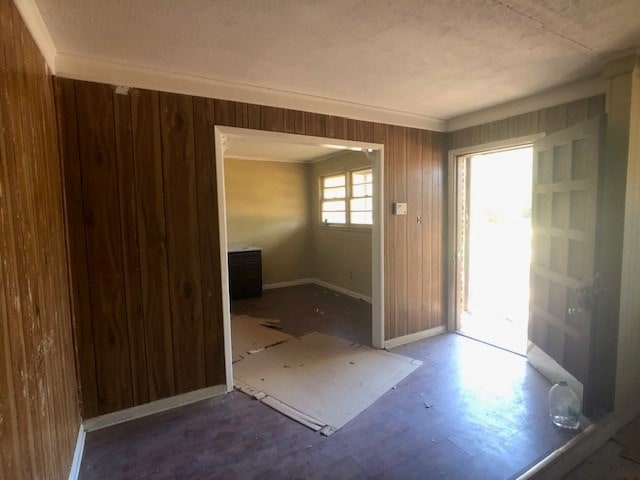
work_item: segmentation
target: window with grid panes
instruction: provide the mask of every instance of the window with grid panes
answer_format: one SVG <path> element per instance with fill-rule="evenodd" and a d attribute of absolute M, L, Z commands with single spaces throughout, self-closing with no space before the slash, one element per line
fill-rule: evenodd
<path fill-rule="evenodd" d="M 322 222 L 326 225 L 348 225 L 361 226 L 372 225 L 372 169 L 366 169 L 322 177 L 321 185 L 322 195 L 321 206 Z"/>

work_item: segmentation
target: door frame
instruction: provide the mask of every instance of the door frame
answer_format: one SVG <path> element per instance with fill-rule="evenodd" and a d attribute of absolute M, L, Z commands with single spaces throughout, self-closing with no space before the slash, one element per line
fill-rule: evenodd
<path fill-rule="evenodd" d="M 384 145 L 375 143 L 353 141 L 330 138 L 215 125 L 214 129 L 216 178 L 218 209 L 222 298 L 223 328 L 226 386 L 227 391 L 233 390 L 233 380 L 231 326 L 227 240 L 226 201 L 224 175 L 224 158 L 227 147 L 231 141 L 241 139 L 264 140 L 272 142 L 291 143 L 315 146 L 319 145 L 345 150 L 361 151 L 371 160 L 373 175 L 373 214 L 372 239 L 372 347 L 381 349 L 385 347 L 384 324 L 384 163 Z"/>
<path fill-rule="evenodd" d="M 448 278 L 447 285 L 448 289 L 447 330 L 451 332 L 457 331 L 460 327 L 457 313 L 458 297 L 458 290 L 457 286 L 458 280 L 458 217 L 460 208 L 458 194 L 458 166 L 461 159 L 472 155 L 494 151 L 508 150 L 531 145 L 537 140 L 545 137 L 547 133 L 538 133 L 504 140 L 448 150 L 448 207 L 447 218 L 448 226 L 447 265 Z"/>

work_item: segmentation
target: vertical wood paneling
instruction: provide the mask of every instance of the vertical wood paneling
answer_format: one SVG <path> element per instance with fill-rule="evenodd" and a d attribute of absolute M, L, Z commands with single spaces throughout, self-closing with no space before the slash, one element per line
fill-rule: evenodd
<path fill-rule="evenodd" d="M 260 129 L 268 131 L 284 132 L 284 110 L 280 108 L 261 106 L 260 109 L 261 118 L 260 125 Z"/>
<path fill-rule="evenodd" d="M 394 291 L 394 337 L 400 337 L 408 334 L 408 304 L 407 281 L 408 250 L 407 233 L 407 215 L 396 215 L 395 222 L 395 229 L 393 233 L 395 237 L 394 274 L 394 280 L 392 284 Z M 393 127 L 394 143 L 393 149 L 394 153 L 394 198 L 396 202 L 407 202 L 407 128 L 395 126 Z"/>
<path fill-rule="evenodd" d="M 140 271 L 142 283 L 146 359 L 149 387 L 149 399 L 154 400 L 175 394 L 172 333 L 169 297 L 169 282 L 166 235 L 163 173 L 161 151 L 160 115 L 158 94 L 154 92 L 134 90 L 131 94 L 131 101 L 135 183 L 138 224 L 140 263 Z"/>
<path fill-rule="evenodd" d="M 247 128 L 254 129 L 261 129 L 261 107 L 257 105 L 248 104 L 247 108 L 247 112 L 248 120 Z"/>
<path fill-rule="evenodd" d="M 194 133 L 198 202 L 200 253 L 202 280 L 203 323 L 204 327 L 206 380 L 208 386 L 225 383 L 224 353 L 222 318 L 222 293 L 219 255 L 220 249 L 216 175 L 215 162 L 215 144 L 213 135 L 214 121 L 214 101 L 202 98 L 194 98 Z"/>
<path fill-rule="evenodd" d="M 432 292 L 430 304 L 432 311 L 429 328 L 433 328 L 446 322 L 447 315 L 445 299 L 446 295 L 445 287 L 446 271 L 447 262 L 445 260 L 447 253 L 445 232 L 447 231 L 447 206 L 446 202 L 447 196 L 445 172 L 445 161 L 443 153 L 445 148 L 445 134 L 438 132 L 432 132 L 431 151 L 432 179 L 432 194 L 433 216 L 430 227 L 440 234 L 432 239 L 432 260 L 430 264 L 432 271 Z"/>
<path fill-rule="evenodd" d="M 129 100 L 116 98 L 115 150 L 118 161 L 119 199 L 113 199 L 120 223 L 127 319 L 131 363 L 134 403 L 144 402 L 145 385 L 139 366 L 146 362 L 148 399 L 152 400 L 210 385 L 222 383 L 225 378 L 222 318 L 215 159 L 213 125 L 253 128 L 384 144 L 385 206 L 383 217 L 385 233 L 385 329 L 387 340 L 445 323 L 440 311 L 443 277 L 440 246 L 444 240 L 440 214 L 443 176 L 443 143 L 434 148 L 430 132 L 323 115 L 214 99 L 207 99 L 133 89 Z M 391 216 L 391 202 L 409 202 L 410 216 Z M 127 171 L 128 142 L 132 144 L 132 168 Z M 108 108 L 93 108 L 99 117 L 109 116 Z M 141 294 L 142 314 L 134 306 Z M 140 280 L 139 294 L 135 287 L 138 276 Z M 418 214 L 422 217 L 422 224 L 416 222 Z M 134 269 L 137 254 L 139 266 Z"/>
<path fill-rule="evenodd" d="M 604 94 L 583 99 L 515 116 L 507 119 L 495 121 L 447 133 L 447 143 L 451 149 L 473 146 L 500 140 L 546 132 L 548 134 L 558 131 L 599 115 L 605 113 L 605 99 Z"/>
<path fill-rule="evenodd" d="M 424 220 L 423 205 L 423 177 L 422 154 L 422 131 L 410 128 L 407 132 L 407 198 L 408 206 L 407 225 L 408 229 L 407 238 L 407 255 L 410 257 L 407 262 L 408 328 L 407 332 L 417 332 L 422 330 L 422 303 L 425 290 L 423 282 L 423 269 L 425 265 L 422 246 L 423 229 L 422 224 Z"/>
<path fill-rule="evenodd" d="M 422 318 L 421 330 L 425 330 L 433 327 L 433 305 L 437 300 L 434 295 L 434 278 L 437 271 L 433 264 L 434 258 L 434 244 L 436 239 L 431 235 L 423 235 L 421 248 L 425 267 L 423 270 L 421 282 L 423 287 Z M 437 158 L 434 158 L 432 146 L 433 142 L 433 132 L 425 132 L 423 135 L 423 141 L 421 145 L 423 176 L 423 220 L 425 225 L 433 226 L 435 221 L 434 194 L 433 188 L 435 171 L 437 167 Z"/>
<path fill-rule="evenodd" d="M 131 358 L 131 375 L 133 399 L 133 405 L 149 402 L 145 344 L 144 337 L 144 322 L 136 320 L 143 318 L 142 288 L 139 268 L 140 262 L 139 244 L 137 222 L 137 205 L 136 200 L 131 117 L 131 104 L 129 96 L 115 94 L 114 99 L 115 114 L 114 121 L 116 140 L 117 171 L 119 192 L 121 235 L 126 306 L 129 346 Z"/>
<path fill-rule="evenodd" d="M 395 260 L 397 252 L 395 233 L 397 216 L 391 214 L 392 204 L 396 201 L 395 182 L 396 171 L 395 170 L 395 144 L 396 140 L 394 127 L 386 125 L 385 130 L 385 176 L 384 181 L 385 195 L 388 200 L 385 205 L 384 217 L 385 225 L 385 263 L 384 267 L 385 275 L 385 281 L 387 285 L 385 289 L 385 338 L 395 338 L 395 332 L 396 314 L 395 303 L 395 289 L 393 285 L 395 281 Z"/>
<path fill-rule="evenodd" d="M 176 393 L 183 393 L 205 386 L 204 339 L 202 317 L 202 296 L 199 247 L 198 211 L 196 185 L 196 170 L 194 146 L 193 100 L 189 96 L 160 93 L 165 214 L 166 218 L 169 276 L 169 287 L 171 310 L 174 366 Z"/>
<path fill-rule="evenodd" d="M 2 365 L 0 375 L 0 477 L 5 478 L 67 478 L 79 423 L 71 323 L 61 178 L 51 77 L 47 74 L 43 59 L 12 2 L 0 0 L 0 350 Z"/>
<path fill-rule="evenodd" d="M 80 158 L 81 162 L 85 230 L 92 315 L 99 404 L 101 413 L 127 408 L 133 405 L 128 332 L 123 267 L 118 190 L 117 163 L 115 145 L 113 91 L 108 85 L 81 83 L 76 86 Z M 95 115 L 97 109 L 102 115 Z"/>
<path fill-rule="evenodd" d="M 248 118 L 243 121 L 242 117 L 237 119 L 236 104 L 235 102 L 224 100 L 215 99 L 215 125 L 248 127 Z M 246 108 L 246 104 L 238 104 L 242 106 Z M 245 108 L 244 115 L 247 115 Z"/>
<path fill-rule="evenodd" d="M 98 403 L 93 336 L 93 328 L 91 318 L 89 284 L 87 265 L 84 220 L 84 209 L 82 195 L 82 182 L 79 155 L 75 94 L 75 82 L 67 79 L 56 79 L 56 90 L 60 151 L 64 160 L 63 165 L 67 230 L 69 251 L 74 253 L 68 258 L 71 281 L 71 303 L 77 341 L 77 353 L 81 400 L 81 409 L 83 414 L 96 415 L 98 411 Z"/>
<path fill-rule="evenodd" d="M 326 116 L 320 114 L 305 112 L 305 134 L 309 135 L 322 137 L 326 136 Z"/>

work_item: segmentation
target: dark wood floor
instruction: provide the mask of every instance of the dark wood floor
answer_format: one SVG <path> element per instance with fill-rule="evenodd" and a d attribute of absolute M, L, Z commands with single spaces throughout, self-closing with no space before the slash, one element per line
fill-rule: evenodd
<path fill-rule="evenodd" d="M 573 434 L 554 428 L 547 414 L 548 382 L 519 356 L 456 334 L 447 334 L 393 349 L 397 353 L 420 359 L 424 364 L 333 436 L 324 437 L 238 392 L 98 431 L 88 433 L 81 471 L 81 479 L 146 479 L 150 478 L 229 479 L 384 479 L 505 479 L 512 478 L 570 439 Z M 266 305 L 277 300 L 278 292 L 264 297 Z M 331 308 L 319 305 L 326 313 Z"/>
<path fill-rule="evenodd" d="M 262 298 L 251 298 L 234 301 L 231 308 L 233 314 L 244 314 L 264 318 L 279 320 L 279 325 L 285 333 L 296 336 L 300 336 L 307 333 L 316 332 L 327 334 L 365 345 L 371 345 L 372 325 L 372 309 L 371 304 L 313 284 L 302 285 L 263 291 Z"/>

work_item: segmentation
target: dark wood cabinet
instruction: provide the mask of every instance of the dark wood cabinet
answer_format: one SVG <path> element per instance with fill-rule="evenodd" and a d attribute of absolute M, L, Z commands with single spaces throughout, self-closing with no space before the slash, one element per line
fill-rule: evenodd
<path fill-rule="evenodd" d="M 262 278 L 261 251 L 257 249 L 255 250 L 230 251 L 228 255 L 230 294 L 232 300 L 244 298 L 262 296 Z"/>

